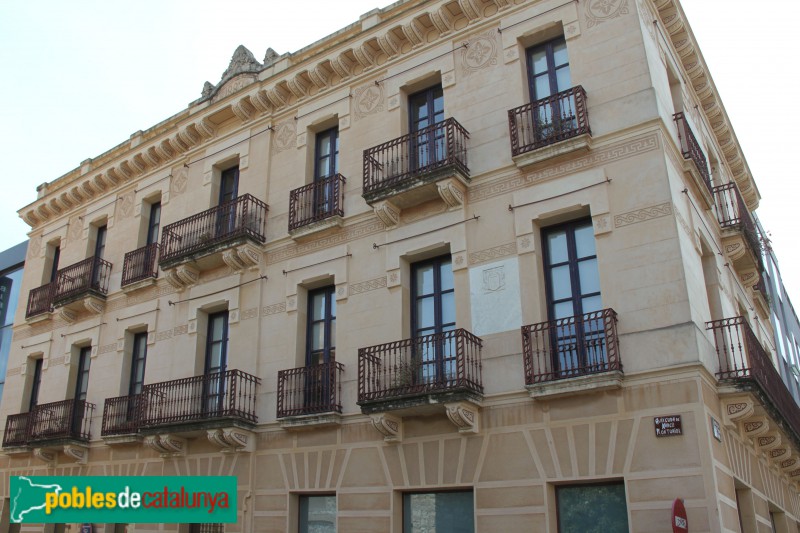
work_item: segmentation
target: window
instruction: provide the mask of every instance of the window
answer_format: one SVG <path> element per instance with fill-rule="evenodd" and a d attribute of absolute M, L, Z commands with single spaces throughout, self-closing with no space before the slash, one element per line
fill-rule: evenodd
<path fill-rule="evenodd" d="M 39 358 L 34 361 L 34 365 L 31 384 L 31 390 L 29 400 L 28 411 L 31 412 L 38 404 L 38 400 L 41 383 L 43 359 Z"/>
<path fill-rule="evenodd" d="M 554 40 L 527 50 L 527 59 L 531 97 L 533 101 L 540 100 L 571 88 L 571 78 L 565 39 L 561 37 Z"/>
<path fill-rule="evenodd" d="M 298 529 L 299 533 L 336 533 L 336 514 L 337 512 L 335 495 L 301 495 L 299 499 L 299 510 Z"/>
<path fill-rule="evenodd" d="M 74 399 L 77 401 L 85 401 L 87 397 L 87 393 L 89 381 L 89 375 L 91 360 L 91 346 L 80 348 L 79 356 L 79 360 Z"/>
<path fill-rule="evenodd" d="M 228 310 L 208 315 L 208 328 L 206 342 L 205 367 L 204 375 L 207 377 L 204 381 L 205 386 L 206 410 L 211 416 L 224 408 L 225 383 L 224 374 L 227 364 L 228 326 Z"/>
<path fill-rule="evenodd" d="M 129 396 L 139 395 L 142 391 L 143 385 L 147 351 L 147 332 L 141 332 L 134 335 L 133 346 L 131 361 L 131 369 L 129 385 Z"/>
<path fill-rule="evenodd" d="M 455 329 L 455 305 L 454 282 L 450 256 L 446 255 L 412 265 L 412 292 L 411 313 L 412 337 L 419 339 L 415 356 L 416 377 L 426 383 L 442 383 L 454 378 L 456 370 L 456 354 L 452 339 L 446 341 L 442 334 Z"/>
<path fill-rule="evenodd" d="M 311 366 L 330 362 L 335 356 L 335 335 L 336 305 L 334 285 L 308 292 L 308 310 L 306 366 Z"/>
<path fill-rule="evenodd" d="M 550 99 L 534 106 L 533 127 L 536 136 L 535 141 L 539 143 L 549 140 L 557 141 L 578 128 L 575 97 L 571 92 L 556 96 L 572 88 L 566 43 L 563 37 L 554 40 L 527 50 L 527 62 L 530 97 L 533 102 Z"/>
<path fill-rule="evenodd" d="M 222 204 L 231 201 L 237 198 L 238 194 L 239 171 L 239 167 L 235 166 L 226 170 L 221 173 L 220 185 L 219 202 L 217 203 Z"/>
<path fill-rule="evenodd" d="M 625 533 L 629 532 L 624 482 L 617 483 L 567 486 L 556 487 L 556 496 L 558 527 L 558 533 Z"/>
<path fill-rule="evenodd" d="M 103 270 L 101 266 L 101 261 L 104 255 L 106 245 L 107 229 L 107 225 L 97 226 L 96 233 L 94 256 L 94 261 L 92 269 L 92 287 L 97 288 L 100 284 L 101 277 Z"/>
<path fill-rule="evenodd" d="M 52 252 L 52 260 L 50 269 L 50 273 L 49 282 L 55 282 L 56 280 L 59 266 L 60 256 L 60 245 L 54 245 Z"/>
<path fill-rule="evenodd" d="M 553 363 L 561 376 L 576 375 L 582 373 L 604 370 L 608 367 L 605 346 L 604 325 L 601 315 L 597 313 L 601 308 L 600 287 L 594 236 L 591 220 L 582 220 L 546 229 L 543 233 L 546 289 L 549 320 L 557 322 L 553 329 L 554 337 L 551 341 L 555 359 Z"/>
<path fill-rule="evenodd" d="M 13 332 L 13 327 L 14 315 L 17 307 L 23 270 L 22 266 L 18 266 L 7 270 L 0 275 L 0 397 L 2 397 L 7 368 L 8 358 L 10 351 Z"/>
<path fill-rule="evenodd" d="M 444 121 L 444 107 L 443 90 L 440 84 L 409 96 L 409 131 L 412 135 L 409 166 L 411 171 L 422 171 L 429 167 L 447 158 L 445 128 L 437 128 L 433 126 Z"/>
<path fill-rule="evenodd" d="M 146 243 L 148 245 L 153 244 L 158 242 L 161 211 L 161 202 L 156 202 L 151 204 L 147 230 Z"/>
<path fill-rule="evenodd" d="M 452 492 L 410 493 L 403 494 L 403 533 L 425 533 L 429 532 L 444 533 L 468 533 L 474 531 L 474 508 L 472 491 L 454 491 Z"/>
<path fill-rule="evenodd" d="M 316 134 L 315 163 L 314 175 L 315 181 L 320 180 L 335 175 L 339 170 L 339 135 L 338 128 L 334 127 Z"/>

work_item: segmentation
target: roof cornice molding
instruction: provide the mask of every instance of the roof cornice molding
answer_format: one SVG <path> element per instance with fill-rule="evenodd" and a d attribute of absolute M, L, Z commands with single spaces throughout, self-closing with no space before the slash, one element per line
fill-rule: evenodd
<path fill-rule="evenodd" d="M 758 207 L 760 195 L 728 116 L 716 87 L 680 4 L 675 0 L 650 0 L 654 6 L 658 17 L 657 22 L 666 33 L 679 58 L 687 80 L 700 104 L 700 109 L 708 122 L 727 164 L 748 207 L 752 211 Z"/>
<path fill-rule="evenodd" d="M 509 0 L 490 0 L 497 9 L 487 11 L 481 0 L 442 0 L 438 2 L 427 0 L 407 0 L 367 13 L 357 22 L 295 53 L 276 57 L 268 51 L 263 68 L 257 77 L 254 71 L 255 61 L 238 49 L 219 83 L 189 107 L 146 131 L 134 134 L 130 141 L 121 144 L 96 158 L 85 161 L 79 168 L 39 188 L 39 199 L 18 211 L 21 218 L 34 230 L 55 219 L 123 186 L 129 182 L 178 161 L 216 136 L 217 126 L 210 117 L 227 109 L 244 125 L 254 120 L 285 112 L 322 93 L 346 84 L 370 71 L 388 67 L 393 62 L 423 47 L 432 47 L 501 13 L 506 14 L 514 8 L 524 9 L 525 5 L 515 5 Z M 437 34 L 433 39 L 428 36 L 433 32 Z"/>

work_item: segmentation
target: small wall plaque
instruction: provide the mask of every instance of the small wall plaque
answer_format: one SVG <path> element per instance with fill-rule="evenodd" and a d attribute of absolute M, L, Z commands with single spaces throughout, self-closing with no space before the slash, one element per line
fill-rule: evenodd
<path fill-rule="evenodd" d="M 721 428 L 719 423 L 715 418 L 711 417 L 712 433 L 715 439 L 721 442 L 722 440 Z"/>
<path fill-rule="evenodd" d="M 672 415 L 666 416 L 654 417 L 655 433 L 656 437 L 661 437 L 682 435 L 682 423 L 680 415 Z"/>

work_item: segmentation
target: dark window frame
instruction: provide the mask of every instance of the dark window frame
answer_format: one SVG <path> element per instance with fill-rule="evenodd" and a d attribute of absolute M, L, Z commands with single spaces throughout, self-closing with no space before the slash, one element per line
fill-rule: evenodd
<path fill-rule="evenodd" d="M 150 203 L 150 212 L 148 217 L 148 221 L 146 239 L 146 245 L 150 245 L 158 242 L 160 228 L 161 208 L 161 201 Z"/>
<path fill-rule="evenodd" d="M 333 329 L 335 328 L 336 316 L 334 309 L 336 293 L 334 284 L 308 291 L 307 306 L 306 337 L 306 355 L 305 362 L 306 366 L 328 363 L 335 360 L 335 347 L 332 343 Z M 324 331 L 323 347 L 321 352 L 322 356 L 320 362 L 315 362 L 315 353 L 320 353 L 320 350 L 312 350 L 313 326 L 318 323 L 322 323 Z M 314 297 L 321 294 L 325 295 L 325 303 L 322 319 L 313 319 L 313 301 Z"/>
<path fill-rule="evenodd" d="M 314 168 L 314 181 L 322 180 L 333 176 L 337 174 L 339 170 L 339 129 L 337 125 L 317 133 L 315 137 Z M 332 164 L 329 165 L 330 171 L 326 174 L 321 174 L 322 162 L 328 158 Z M 323 155 L 322 148 L 326 142 L 328 146 L 328 154 Z"/>
<path fill-rule="evenodd" d="M 32 376 L 31 389 L 29 396 L 28 407 L 29 412 L 33 411 L 38 404 L 38 400 L 41 384 L 43 365 L 43 358 L 38 358 L 34 360 L 34 367 Z"/>
<path fill-rule="evenodd" d="M 568 488 L 596 487 L 601 486 L 621 486 L 625 497 L 626 519 L 627 521 L 628 505 L 628 493 L 624 478 L 616 480 L 604 480 L 596 482 L 559 484 L 555 486 L 555 510 L 557 529 L 558 533 L 562 532 L 562 522 L 560 510 L 559 495 L 559 491 Z M 627 525 L 630 526 L 629 520 Z"/>
<path fill-rule="evenodd" d="M 91 366 L 91 346 L 87 346 L 79 348 L 78 361 L 78 365 L 75 384 L 74 396 L 74 400 L 79 401 L 85 401 L 88 395 L 89 377 Z"/>
<path fill-rule="evenodd" d="M 132 346 L 131 361 L 129 384 L 129 396 L 137 395 L 141 393 L 144 383 L 144 376 L 146 368 L 147 348 L 147 332 L 134 333 Z M 141 364 L 141 380 L 137 380 L 138 371 Z"/>
<path fill-rule="evenodd" d="M 566 41 L 563 35 L 545 42 L 526 48 L 526 62 L 529 94 L 531 102 L 557 94 L 559 91 L 557 78 L 558 70 L 565 68 L 570 68 L 569 61 L 556 66 L 554 54 L 554 46 L 563 42 L 566 47 Z M 547 66 L 546 74 L 540 73 L 537 76 L 533 71 L 533 55 L 540 50 L 544 50 L 546 58 Z M 551 95 L 537 96 L 535 79 L 544 75 L 547 76 Z M 567 89 L 561 89 L 562 91 Z"/>
<path fill-rule="evenodd" d="M 408 500 L 406 499 L 412 495 L 431 494 L 458 493 L 472 494 L 472 509 L 473 533 L 476 529 L 475 518 L 475 493 L 474 488 L 451 488 L 453 489 L 433 490 L 420 490 L 402 491 L 402 504 L 401 508 L 402 518 L 401 532 L 405 533 L 413 524 L 408 524 L 406 519 L 407 515 L 406 510 Z"/>
<path fill-rule="evenodd" d="M 303 519 L 304 501 L 308 502 L 308 498 L 321 497 L 331 497 L 335 498 L 336 504 L 336 513 L 335 526 L 338 525 L 338 499 L 336 493 L 309 493 L 305 494 L 298 494 L 297 505 L 297 521 L 298 532 L 302 533 L 305 531 L 309 531 L 307 522 Z"/>
<path fill-rule="evenodd" d="M 207 320 L 207 331 L 204 364 L 204 392 L 203 396 L 206 400 L 203 405 L 207 411 L 215 412 L 222 409 L 225 396 L 225 381 L 223 375 L 227 368 L 229 336 L 229 310 L 225 310 L 209 314 Z M 222 338 L 215 340 L 212 334 L 215 320 L 222 319 Z M 220 345 L 219 365 L 215 366 L 210 366 L 213 346 Z"/>
<path fill-rule="evenodd" d="M 238 197 L 239 176 L 239 166 L 235 165 L 222 171 L 220 175 L 220 183 L 218 201 L 218 206 L 234 200 Z"/>

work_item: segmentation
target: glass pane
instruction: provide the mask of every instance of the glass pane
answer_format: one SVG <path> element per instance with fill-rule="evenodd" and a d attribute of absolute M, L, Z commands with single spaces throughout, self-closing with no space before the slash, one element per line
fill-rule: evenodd
<path fill-rule="evenodd" d="M 331 175 L 330 163 L 331 163 L 329 156 L 318 160 L 317 171 L 317 177 L 320 178 L 326 177 Z"/>
<path fill-rule="evenodd" d="M 442 262 L 440 268 L 441 291 L 452 290 L 454 286 L 453 279 L 453 275 L 450 259 Z"/>
<path fill-rule="evenodd" d="M 581 294 L 587 294 L 600 292 L 600 286 L 599 275 L 597 265 L 597 258 L 580 261 L 578 264 Z"/>
<path fill-rule="evenodd" d="M 550 83 L 549 76 L 545 74 L 536 77 L 534 81 L 535 99 L 539 100 L 547 97 L 551 95 Z"/>
<path fill-rule="evenodd" d="M 562 266 L 551 268 L 551 298 L 555 301 L 572 297 L 572 290 L 570 282 L 570 276 L 569 265 L 562 265 Z"/>
<path fill-rule="evenodd" d="M 403 508 L 404 520 L 403 533 L 469 533 L 474 531 L 473 493 L 469 492 L 450 492 L 415 494 L 404 494 Z"/>
<path fill-rule="evenodd" d="M 558 92 L 566 91 L 571 88 L 571 79 L 570 70 L 568 66 L 566 66 L 561 68 L 556 71 L 557 87 Z"/>
<path fill-rule="evenodd" d="M 324 318 L 325 302 L 325 293 L 317 293 L 312 295 L 312 300 L 311 304 L 312 309 L 311 312 L 312 320 L 319 320 Z"/>
<path fill-rule="evenodd" d="M 222 349 L 222 343 L 215 343 L 210 346 L 209 354 L 208 367 L 207 372 L 215 372 L 219 371 L 221 361 Z"/>
<path fill-rule="evenodd" d="M 532 70 L 533 74 L 539 74 L 547 70 L 547 61 L 545 49 L 541 49 L 536 51 L 531 54 L 531 62 Z"/>
<path fill-rule="evenodd" d="M 298 524 L 300 533 L 336 533 L 336 496 L 300 496 L 300 514 Z"/>
<path fill-rule="evenodd" d="M 311 338 L 311 346 L 312 350 L 322 349 L 324 346 L 324 322 L 317 322 L 312 325 Z"/>
<path fill-rule="evenodd" d="M 554 66 L 557 67 L 562 65 L 568 63 L 568 59 L 567 48 L 565 41 L 560 41 L 562 42 L 554 43 L 553 46 Z"/>
<path fill-rule="evenodd" d="M 602 304 L 600 295 L 587 297 L 582 299 L 582 308 L 584 314 L 592 312 L 598 311 L 602 308 Z"/>
<path fill-rule="evenodd" d="M 331 321 L 330 326 L 330 346 L 332 352 L 334 347 L 335 349 L 336 341 L 336 334 L 335 319 Z"/>
<path fill-rule="evenodd" d="M 587 224 L 587 225 L 576 228 L 574 232 L 577 254 L 577 258 L 582 258 L 596 255 L 595 241 L 593 232 L 593 228 L 591 224 Z"/>
<path fill-rule="evenodd" d="M 548 242 L 549 261 L 551 265 L 566 262 L 568 261 L 568 254 L 566 232 L 564 231 L 557 231 L 559 232 L 550 233 L 547 238 Z"/>
<path fill-rule="evenodd" d="M 434 289 L 434 266 L 430 264 L 426 265 L 416 267 L 416 295 L 432 294 Z"/>
<path fill-rule="evenodd" d="M 417 310 L 416 321 L 416 326 L 418 330 L 422 328 L 433 327 L 435 323 L 434 302 L 434 297 L 427 297 L 418 300 L 416 310 Z"/>
<path fill-rule="evenodd" d="M 318 157 L 325 156 L 329 155 L 331 147 L 330 144 L 330 139 L 329 134 L 321 138 L 318 147 Z"/>
<path fill-rule="evenodd" d="M 329 293 L 330 303 L 330 309 L 331 317 L 334 318 L 336 317 L 336 300 L 335 296 L 334 298 L 332 293 Z"/>
<path fill-rule="evenodd" d="M 442 295 L 442 324 L 451 324 L 455 323 L 455 296 L 453 292 L 449 292 Z"/>
<path fill-rule="evenodd" d="M 571 487 L 567 486 L 557 487 L 557 498 L 559 533 L 570 533 L 574 532 L 587 533 L 618 533 L 628 532 L 628 526 L 625 491 L 624 485 L 620 484 Z"/>
<path fill-rule="evenodd" d="M 212 318 L 211 337 L 210 341 L 219 341 L 223 339 L 224 320 L 222 316 L 217 316 Z"/>
<path fill-rule="evenodd" d="M 554 319 L 566 318 L 574 316 L 575 314 L 572 301 L 565 302 L 559 303 L 554 306 L 554 312 L 555 314 Z"/>

